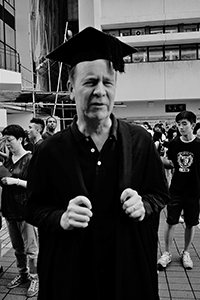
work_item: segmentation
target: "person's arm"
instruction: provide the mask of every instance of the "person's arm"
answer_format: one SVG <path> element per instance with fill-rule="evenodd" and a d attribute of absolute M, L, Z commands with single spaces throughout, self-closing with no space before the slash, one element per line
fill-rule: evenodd
<path fill-rule="evenodd" d="M 155 143 L 156 149 L 158 149 L 160 142 L 158 141 L 153 142 Z"/>
<path fill-rule="evenodd" d="M 7 153 L 0 151 L 0 156 L 4 157 L 2 158 L 7 158 L 9 155 L 9 153 Z"/>
<path fill-rule="evenodd" d="M 161 159 L 163 163 L 164 167 L 164 168 L 169 169 L 173 169 L 174 167 L 174 165 L 172 161 L 167 158 L 169 157 L 165 156 L 162 156 Z"/>
<path fill-rule="evenodd" d="M 40 143 L 42 147 L 38 147 L 37 151 L 34 153 L 29 165 L 28 172 L 27 182 L 28 198 L 26 208 L 26 215 L 25 220 L 29 223 L 45 231 L 53 232 L 60 231 L 65 231 L 64 224 L 66 220 L 62 220 L 66 215 L 67 206 L 64 202 L 68 203 L 67 199 L 68 195 L 63 193 L 59 188 L 55 188 L 55 179 L 60 187 L 60 181 L 64 180 L 65 184 L 67 185 L 68 180 L 61 175 L 59 167 L 55 161 L 55 157 L 52 157 L 48 147 L 43 148 L 43 143 Z M 54 152 L 56 146 L 53 145 Z"/>
<path fill-rule="evenodd" d="M 18 178 L 8 177 L 3 177 L 1 180 L 1 182 L 5 185 L 14 185 L 21 186 L 25 188 L 27 187 L 27 182 L 28 181 L 24 180 Z"/>
<path fill-rule="evenodd" d="M 172 160 L 173 156 L 173 152 L 172 150 L 173 146 L 172 146 L 174 141 L 173 140 L 169 142 L 167 150 L 165 156 L 161 158 L 162 161 L 165 169 L 172 169 L 174 168 L 174 164 Z"/>

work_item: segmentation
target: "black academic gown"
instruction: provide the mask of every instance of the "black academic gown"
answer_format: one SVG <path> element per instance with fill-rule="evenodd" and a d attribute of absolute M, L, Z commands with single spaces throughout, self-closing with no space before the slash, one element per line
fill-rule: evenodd
<path fill-rule="evenodd" d="M 64 231 L 60 226 L 60 217 L 67 208 L 69 200 L 79 195 L 89 196 L 82 177 L 75 140 L 69 128 L 44 141 L 31 160 L 29 172 L 28 187 L 30 194 L 27 206 L 27 221 L 39 228 L 39 238 L 40 248 L 38 262 L 38 269 L 40 285 L 38 300 L 55 300 L 59 299 L 78 300 L 85 298 L 89 300 L 98 300 L 98 291 L 96 287 L 95 247 L 95 231 L 91 222 L 87 228 Z M 113 255 L 116 261 L 115 268 L 116 293 L 112 300 L 141 300 L 145 299 L 158 300 L 158 284 L 156 268 L 157 254 L 157 236 L 159 221 L 159 214 L 161 210 L 169 200 L 167 186 L 161 161 L 151 137 L 147 131 L 140 126 L 128 124 L 122 121 L 118 121 L 119 161 L 119 183 L 118 198 L 116 198 L 117 207 L 116 228 L 116 245 Z M 146 218 L 140 222 L 136 222 L 125 214 L 120 203 L 120 196 L 123 190 L 129 187 L 136 190 L 142 197 L 146 210 Z"/>

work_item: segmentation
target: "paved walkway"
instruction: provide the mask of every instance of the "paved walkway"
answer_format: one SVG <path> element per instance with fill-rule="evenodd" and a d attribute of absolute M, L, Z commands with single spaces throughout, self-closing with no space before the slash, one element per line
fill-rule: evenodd
<path fill-rule="evenodd" d="M 8 233 L 6 223 L 4 217 L 2 226 L 3 224 L 1 231 L 0 229 L 1 249 L 1 253 L 2 257 L 0 261 L 3 267 L 3 272 L 0 276 L 0 300 L 4 299 L 7 300 L 24 300 L 29 299 L 36 300 L 37 298 L 38 297 L 27 298 L 26 294 L 29 286 L 29 283 L 24 284 L 20 286 L 10 290 L 6 287 L 8 282 L 10 282 L 18 273 L 15 262 L 15 258 L 14 254 Z"/>
<path fill-rule="evenodd" d="M 190 253 L 194 263 L 194 268 L 188 271 L 184 270 L 180 262 L 179 255 L 183 247 L 183 242 L 184 224 L 178 224 L 175 233 L 173 248 L 172 250 L 173 260 L 169 267 L 164 271 L 159 272 L 159 288 L 160 300 L 196 300 L 200 300 L 200 226 L 196 227 L 196 231 L 195 236 Z M 3 274 L 0 277 L 0 299 L 9 300 L 27 300 L 26 292 L 29 284 L 25 284 L 10 290 L 6 287 L 7 283 L 13 279 L 17 273 L 17 267 L 16 269 L 15 259 L 6 226 L 5 220 L 3 218 L 3 226 L 0 232 L 0 236 L 2 243 L 2 256 L 1 260 L 4 270 Z M 158 257 L 164 249 L 164 237 L 163 239 L 165 223 L 165 209 L 161 214 L 159 234 Z M 36 300 L 38 297 L 33 297 L 28 299 Z M 144 300 L 142 299 L 133 299 L 136 300 Z M 62 299 L 54 299 L 58 300 Z M 152 299 L 144 299 L 148 300 Z"/>
<path fill-rule="evenodd" d="M 183 248 L 184 240 L 184 223 L 179 223 L 176 227 L 175 231 L 175 235 L 172 250 L 172 262 L 165 271 L 160 271 L 158 277 L 159 275 L 159 288 L 160 300 L 185 300 L 183 299 L 192 300 L 200 300 L 200 227 L 199 224 L 196 228 L 194 239 L 190 251 L 191 257 L 195 267 L 191 270 L 185 270 L 182 266 L 180 259 L 180 253 Z M 165 210 L 161 213 L 161 217 L 159 233 L 159 241 L 158 254 L 159 258 L 164 249 L 164 241 L 165 215 Z"/>

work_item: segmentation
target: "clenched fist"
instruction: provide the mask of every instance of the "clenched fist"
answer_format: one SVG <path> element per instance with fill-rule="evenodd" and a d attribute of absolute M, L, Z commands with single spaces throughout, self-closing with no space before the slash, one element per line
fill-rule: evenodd
<path fill-rule="evenodd" d="M 66 211 L 63 214 L 61 218 L 60 223 L 61 227 L 66 230 L 70 230 L 74 228 L 83 228 L 87 227 L 91 217 L 92 217 L 92 212 L 91 210 L 92 208 L 90 200 L 87 197 L 83 196 L 77 196 L 69 201 L 69 204 Z"/>
<path fill-rule="evenodd" d="M 127 215 L 132 218 L 137 220 L 141 221 L 144 219 L 145 215 L 145 209 L 142 200 L 141 196 L 138 195 L 137 191 L 130 189 L 132 188 L 126 188 L 122 193 L 120 199 L 123 205 L 122 206 L 123 209 Z"/>

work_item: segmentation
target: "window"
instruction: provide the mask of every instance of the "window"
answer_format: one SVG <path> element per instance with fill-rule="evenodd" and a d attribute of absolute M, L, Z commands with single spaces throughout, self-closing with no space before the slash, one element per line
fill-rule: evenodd
<path fill-rule="evenodd" d="M 16 71 L 17 69 L 17 55 L 15 51 L 8 46 L 6 48 L 6 69 Z"/>
<path fill-rule="evenodd" d="M 4 49 L 4 45 L 0 40 L 0 68 L 4 69 L 5 68 L 5 64 Z"/>
<path fill-rule="evenodd" d="M 163 61 L 163 47 L 149 47 L 149 61 Z"/>
<path fill-rule="evenodd" d="M 180 57 L 179 52 L 179 46 L 165 46 L 165 59 L 166 61 L 179 60 Z"/>
<path fill-rule="evenodd" d="M 124 58 L 125 63 L 142 63 L 147 62 L 166 61 L 189 60 L 193 60 L 200 59 L 200 43 L 196 44 L 170 45 L 155 46 L 137 47 L 138 52 L 128 56 Z M 163 34 L 187 32 L 194 32 L 200 30 L 200 23 L 190 24 L 185 24 L 181 23 L 181 24 L 170 25 L 156 26 L 149 26 L 130 28 L 122 29 L 104 30 L 108 33 L 117 37 L 120 36 L 130 36 L 128 35 L 136 36 L 152 34 Z"/>
<path fill-rule="evenodd" d="M 3 41 L 4 39 L 4 31 L 3 26 L 3 22 L 0 18 L 0 40 Z"/>
<path fill-rule="evenodd" d="M 11 14 L 14 15 L 14 8 L 5 2 L 4 1 L 4 6 L 7 11 Z"/>
<path fill-rule="evenodd" d="M 13 15 L 5 9 L 4 8 L 3 15 L 4 22 L 12 28 L 15 29 L 15 19 Z"/>
<path fill-rule="evenodd" d="M 6 0 L 4 1 L 10 4 L 10 5 L 14 6 L 14 0 Z"/>
<path fill-rule="evenodd" d="M 163 34 L 163 27 L 151 27 L 150 30 L 150 34 Z"/>
<path fill-rule="evenodd" d="M 119 30 L 109 30 L 104 32 L 107 32 L 105 33 L 115 36 L 119 36 Z"/>
<path fill-rule="evenodd" d="M 127 36 L 131 35 L 136 36 L 152 34 L 162 34 L 186 32 L 190 32 L 199 31 L 200 29 L 200 23 L 190 24 L 182 24 L 181 22 L 181 24 L 157 26 L 149 26 L 128 28 L 124 29 L 120 28 L 116 29 L 105 30 L 105 32 L 112 34 L 110 35 L 119 36 Z"/>
<path fill-rule="evenodd" d="M 127 63 L 131 63 L 132 61 L 132 57 L 133 56 L 129 55 L 125 57 L 124 58 L 124 62 Z"/>
<path fill-rule="evenodd" d="M 140 47 L 142 48 L 137 48 L 138 52 L 134 53 L 133 54 L 133 62 L 137 63 L 140 62 L 147 62 L 147 49 L 145 46 L 144 48 Z"/>
<path fill-rule="evenodd" d="M 198 31 L 198 27 L 197 24 L 184 24 L 183 27 L 183 32 L 187 32 Z"/>
<path fill-rule="evenodd" d="M 131 32 L 131 30 L 129 29 L 123 29 L 121 30 L 120 31 L 120 36 L 130 36 Z"/>
<path fill-rule="evenodd" d="M 200 59 L 200 44 L 187 44 L 185 45 L 175 45 L 159 46 L 141 47 L 137 47 L 138 52 L 132 54 L 132 59 L 131 61 L 131 56 L 126 58 L 125 62 L 142 63 L 147 62 L 166 61 L 187 60 L 193 60 Z"/>
<path fill-rule="evenodd" d="M 178 31 L 178 26 L 165 26 L 165 33 L 177 33 Z"/>
<path fill-rule="evenodd" d="M 6 44 L 7 44 L 13 48 L 15 48 L 15 32 L 11 27 L 6 24 L 5 23 L 5 28 L 6 42 L 5 40 Z"/>
<path fill-rule="evenodd" d="M 197 49 L 196 45 L 181 45 L 181 60 L 188 60 L 197 59 Z"/>

